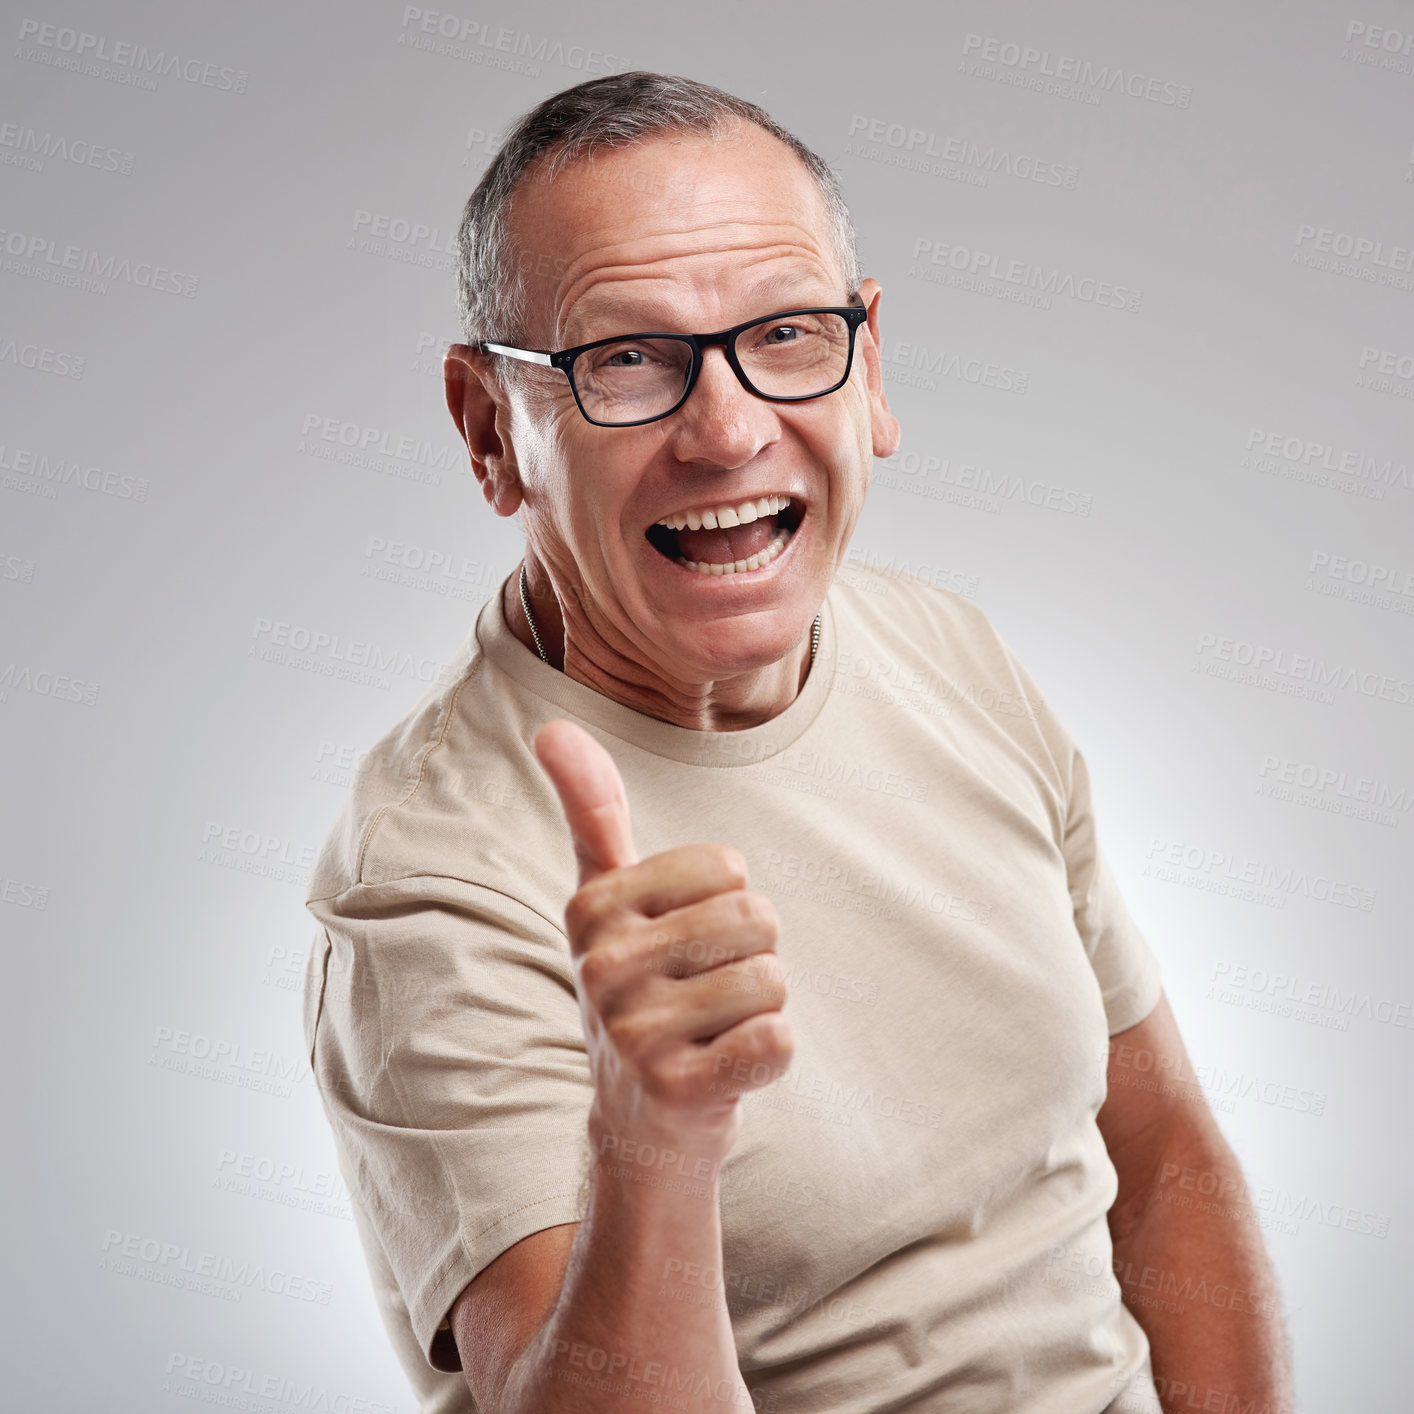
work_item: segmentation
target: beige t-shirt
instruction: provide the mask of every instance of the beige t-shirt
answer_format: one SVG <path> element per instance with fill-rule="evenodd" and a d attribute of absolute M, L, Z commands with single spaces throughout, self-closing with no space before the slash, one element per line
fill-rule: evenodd
<path fill-rule="evenodd" d="M 778 910 L 796 1053 L 786 1076 L 745 1096 L 742 1134 L 722 1167 L 723 1275 L 741 1369 L 759 1408 L 780 1413 L 1151 1414 L 1158 1409 L 1145 1334 L 1121 1301 L 1106 1220 L 1118 1183 L 1094 1117 L 1105 1096 L 1107 1036 L 1140 1022 L 1160 997 L 1160 967 L 1128 913 L 1098 846 L 1085 760 L 977 605 L 923 581 L 853 565 L 841 570 L 826 599 L 819 655 L 798 698 L 770 722 L 741 732 L 693 732 L 626 709 L 542 662 L 506 628 L 499 593 L 487 602 L 448 677 L 372 750 L 316 868 L 308 905 L 320 924 L 305 977 L 305 1035 L 386 1324 L 426 1412 L 475 1410 L 443 1321 L 460 1290 L 499 1254 L 535 1230 L 578 1220 L 591 1084 L 562 912 L 578 878 L 568 827 L 529 742 L 553 717 L 574 717 L 608 746 L 624 778 L 639 857 L 700 839 L 737 845 Z M 625 1409 L 673 1396 L 671 1360 L 639 1371 Z"/>

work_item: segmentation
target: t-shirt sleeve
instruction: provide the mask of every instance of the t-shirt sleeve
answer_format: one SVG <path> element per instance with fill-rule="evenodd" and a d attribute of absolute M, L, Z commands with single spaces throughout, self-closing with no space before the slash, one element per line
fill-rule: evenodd
<path fill-rule="evenodd" d="M 464 1286 L 501 1253 L 534 1231 L 579 1220 L 587 1159 L 587 1123 L 593 1090 L 567 940 L 562 931 L 525 905 L 484 887 L 452 878 L 420 876 L 375 885 L 361 884 L 307 905 L 322 925 L 306 983 L 306 1034 L 319 1093 L 335 1137 L 342 1173 L 393 1274 L 423 1352 L 437 1370 L 460 1369 L 455 1345 L 441 1323 Z"/>
<path fill-rule="evenodd" d="M 997 641 L 1017 690 L 1028 706 L 1027 717 L 1037 732 L 1038 765 L 1055 783 L 1059 805 L 1059 835 L 1065 861 L 1076 927 L 1099 984 L 1111 1037 L 1143 1020 L 1158 1002 L 1163 984 L 1158 959 L 1130 914 L 1099 841 L 1090 776 L 1085 757 L 1028 672 L 999 636 Z"/>
<path fill-rule="evenodd" d="M 1158 1002 L 1162 984 L 1158 959 L 1131 915 L 1098 840 L 1089 773 L 1083 754 L 1072 743 L 1068 805 L 1063 846 L 1076 926 L 1100 986 L 1111 1037 L 1143 1020 Z"/>

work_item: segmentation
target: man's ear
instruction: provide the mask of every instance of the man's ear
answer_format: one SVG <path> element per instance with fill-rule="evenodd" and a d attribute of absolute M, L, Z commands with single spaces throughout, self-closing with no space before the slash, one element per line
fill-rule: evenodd
<path fill-rule="evenodd" d="M 868 318 L 858 334 L 859 352 L 865 361 L 866 381 L 871 416 L 872 452 L 875 457 L 889 457 L 898 450 L 901 438 L 900 424 L 889 410 L 882 380 L 881 342 L 878 319 L 882 288 L 876 280 L 869 278 L 861 282 L 858 295 L 868 309 Z"/>
<path fill-rule="evenodd" d="M 474 473 L 489 504 L 498 515 L 511 516 L 520 507 L 523 497 L 515 451 L 509 436 L 510 410 L 504 389 L 499 386 L 490 369 L 488 357 L 466 344 L 451 344 L 444 357 L 445 394 L 449 412 L 467 446 Z"/>

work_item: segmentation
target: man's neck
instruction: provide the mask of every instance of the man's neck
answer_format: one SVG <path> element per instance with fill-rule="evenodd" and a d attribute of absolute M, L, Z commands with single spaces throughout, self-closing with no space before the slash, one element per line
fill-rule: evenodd
<path fill-rule="evenodd" d="M 527 560 L 527 589 L 535 624 L 548 663 L 589 688 L 633 710 L 683 728 L 701 731 L 737 731 L 761 725 L 783 712 L 801 692 L 811 669 L 810 636 L 782 659 L 751 672 L 707 683 L 689 683 L 660 677 L 607 644 L 586 618 L 573 613 L 568 632 L 557 595 L 542 570 Z M 520 599 L 518 574 L 509 577 L 502 596 L 502 614 L 511 633 L 531 651 L 540 656 Z"/>

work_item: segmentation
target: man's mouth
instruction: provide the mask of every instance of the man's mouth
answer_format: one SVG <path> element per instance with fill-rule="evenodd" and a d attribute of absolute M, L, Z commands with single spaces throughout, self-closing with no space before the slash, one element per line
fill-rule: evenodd
<path fill-rule="evenodd" d="M 702 506 L 668 516 L 646 530 L 646 537 L 661 554 L 689 570 L 712 575 L 744 573 L 764 567 L 782 552 L 805 516 L 805 503 L 780 492 L 741 502 Z"/>

